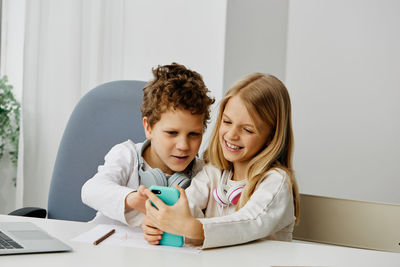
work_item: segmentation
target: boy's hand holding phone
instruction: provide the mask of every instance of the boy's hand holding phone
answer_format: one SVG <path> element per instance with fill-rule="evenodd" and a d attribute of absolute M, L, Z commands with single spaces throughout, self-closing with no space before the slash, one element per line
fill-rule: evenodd
<path fill-rule="evenodd" d="M 145 202 L 146 202 L 148 198 L 145 193 L 144 194 L 146 188 L 144 185 L 140 185 L 140 186 L 136 192 L 132 192 L 129 194 L 128 195 L 125 200 L 125 206 L 128 208 L 136 210 L 142 213 L 146 213 L 146 211 Z"/>
<path fill-rule="evenodd" d="M 162 244 L 160 236 L 155 230 L 167 232 L 172 234 L 184 236 L 190 239 L 202 241 L 204 238 L 204 234 L 203 227 L 200 221 L 194 218 L 191 214 L 185 191 L 178 186 L 175 187 L 179 190 L 180 196 L 177 202 L 173 205 L 169 206 L 149 190 L 145 190 L 145 194 L 150 199 L 146 203 L 146 216 L 143 222 L 142 227 L 145 234 L 145 239 L 151 244 L 157 244 L 157 240 L 160 240 L 160 244 Z M 183 237 L 182 242 L 183 244 Z"/>
<path fill-rule="evenodd" d="M 150 200 L 153 207 L 158 211 L 162 210 L 162 211 L 166 210 L 166 207 L 174 205 L 179 199 L 180 193 L 176 188 L 159 186 L 151 186 L 149 189 L 152 194 Z M 164 232 L 161 239 L 159 240 L 159 244 L 162 245 L 174 246 L 178 247 L 182 246 L 184 242 L 182 236 L 173 234 L 172 233 Z"/>

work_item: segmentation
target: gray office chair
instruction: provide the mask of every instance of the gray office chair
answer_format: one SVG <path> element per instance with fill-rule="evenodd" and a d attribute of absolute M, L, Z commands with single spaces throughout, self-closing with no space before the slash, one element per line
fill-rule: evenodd
<path fill-rule="evenodd" d="M 83 184 L 97 172 L 97 166 L 104 164 L 104 156 L 114 145 L 130 139 L 134 142 L 142 142 L 145 137 L 142 122 L 140 109 L 145 82 L 139 81 L 114 81 L 99 86 L 88 92 L 79 102 L 72 113 L 65 130 L 58 151 L 52 176 L 48 200 L 48 218 L 78 221 L 88 221 L 94 217 L 95 211 L 81 202 L 81 189 Z M 46 210 L 31 207 L 19 209 L 9 214 L 34 217 L 46 217 Z"/>

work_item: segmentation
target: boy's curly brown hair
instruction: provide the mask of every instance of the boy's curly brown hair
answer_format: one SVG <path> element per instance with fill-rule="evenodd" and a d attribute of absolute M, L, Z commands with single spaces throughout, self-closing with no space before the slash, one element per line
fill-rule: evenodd
<path fill-rule="evenodd" d="M 144 94 L 141 109 L 142 117 L 147 117 L 151 127 L 160 120 L 162 114 L 168 110 L 173 109 L 182 109 L 190 111 L 193 114 L 204 114 L 203 123 L 204 130 L 205 129 L 210 118 L 210 106 L 215 102 L 214 98 L 210 98 L 207 94 L 210 92 L 204 83 L 201 75 L 194 71 L 187 69 L 185 66 L 175 63 L 169 65 L 159 66 L 155 69 L 152 69 L 154 79 L 147 83 L 143 90 Z"/>

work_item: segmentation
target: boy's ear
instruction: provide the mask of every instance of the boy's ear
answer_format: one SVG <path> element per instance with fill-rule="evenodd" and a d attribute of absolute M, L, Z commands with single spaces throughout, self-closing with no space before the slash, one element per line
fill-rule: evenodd
<path fill-rule="evenodd" d="M 151 140 L 151 127 L 150 125 L 147 117 L 143 117 L 142 119 L 144 130 L 145 131 L 146 139 Z"/>

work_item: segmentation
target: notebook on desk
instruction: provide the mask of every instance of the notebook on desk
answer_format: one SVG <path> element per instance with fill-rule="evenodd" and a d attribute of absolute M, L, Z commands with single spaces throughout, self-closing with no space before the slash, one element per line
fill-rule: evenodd
<path fill-rule="evenodd" d="M 0 255 L 33 253 L 72 251 L 72 248 L 50 235 L 34 224 L 30 222 L 0 222 Z"/>

